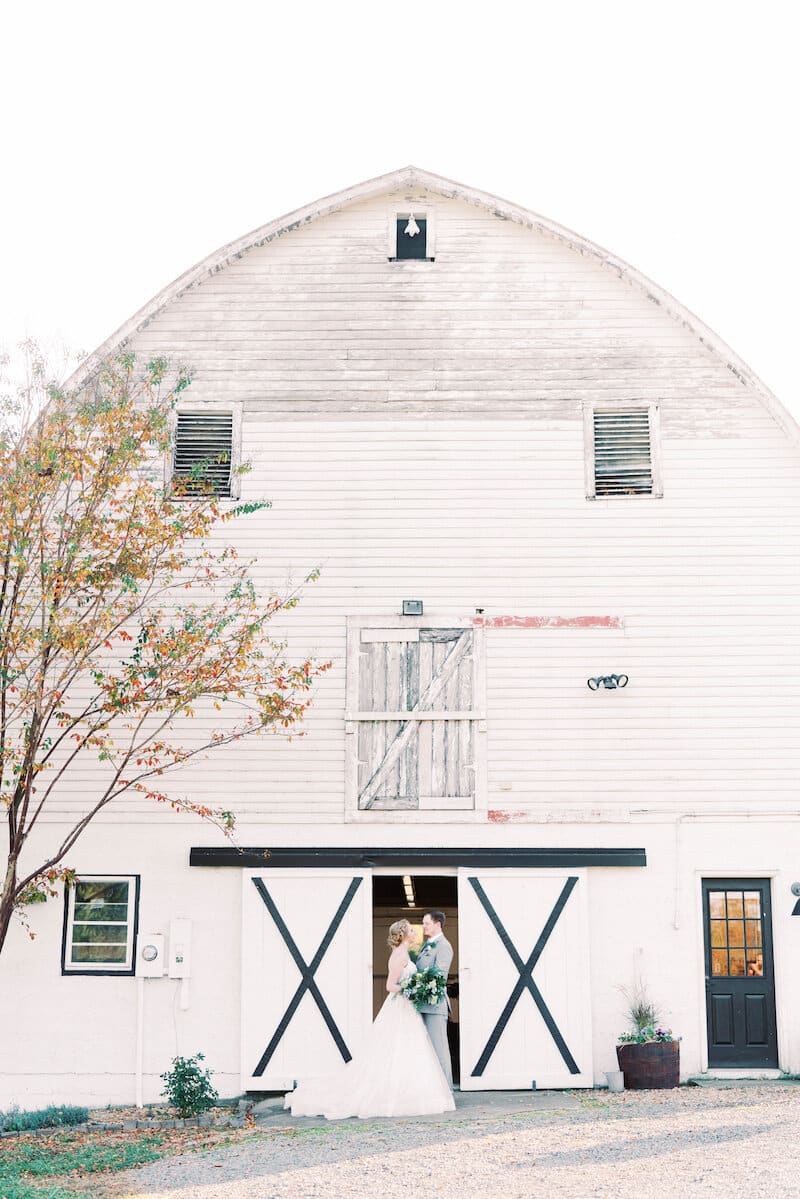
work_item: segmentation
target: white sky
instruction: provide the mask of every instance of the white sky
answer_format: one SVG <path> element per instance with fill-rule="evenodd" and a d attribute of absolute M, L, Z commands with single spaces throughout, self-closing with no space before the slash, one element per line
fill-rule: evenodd
<path fill-rule="evenodd" d="M 284 213 L 341 188 L 410 163 L 502 196 L 560 222 L 618 254 L 675 295 L 735 349 L 800 419 L 795 360 L 798 319 L 798 73 L 793 4 L 771 0 L 673 0 L 626 2 L 428 0 L 424 3 L 348 0 L 286 4 L 168 0 L 4 0 L 0 14 L 0 94 L 2 121 L 0 204 L 0 344 L 10 345 L 26 332 L 89 352 L 167 283 L 220 245 Z"/>

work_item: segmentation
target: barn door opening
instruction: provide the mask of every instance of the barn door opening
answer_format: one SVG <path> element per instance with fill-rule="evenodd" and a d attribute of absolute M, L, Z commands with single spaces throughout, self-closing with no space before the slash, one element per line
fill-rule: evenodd
<path fill-rule="evenodd" d="M 461 868 L 457 877 L 461 949 L 460 986 L 461 1090 L 592 1087 L 591 1022 L 586 877 L 582 871 L 493 870 Z"/>
<path fill-rule="evenodd" d="M 410 874 L 400 875 L 375 874 L 373 881 L 372 944 L 373 968 L 373 1018 L 386 999 L 387 963 L 390 951 L 387 944 L 388 931 L 391 924 L 398 919 L 407 918 L 418 933 L 418 944 L 422 942 L 422 918 L 426 911 L 441 910 L 446 918 L 444 932 L 454 949 L 454 958 L 449 977 L 448 986 L 451 1008 L 448 1024 L 448 1037 L 454 1081 L 459 1082 L 459 952 L 458 886 L 456 876 L 416 875 Z"/>
<path fill-rule="evenodd" d="M 740 879 L 703 879 L 708 1059 L 709 1068 L 776 1068 L 778 1063 L 769 879 Z"/>
<path fill-rule="evenodd" d="M 371 872 L 366 870 L 275 869 L 243 870 L 242 981 L 242 1087 L 248 1091 L 276 1091 L 288 1089 L 304 1078 L 324 1076 L 355 1055 L 371 1019 L 372 940 L 371 935 Z"/>

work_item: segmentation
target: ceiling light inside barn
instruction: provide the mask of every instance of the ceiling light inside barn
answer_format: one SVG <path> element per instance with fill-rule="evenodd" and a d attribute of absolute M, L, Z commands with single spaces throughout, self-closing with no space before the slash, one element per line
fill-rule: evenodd
<path fill-rule="evenodd" d="M 402 880 L 407 904 L 410 908 L 416 906 L 415 899 L 415 895 L 413 883 L 411 876 L 403 876 Z"/>

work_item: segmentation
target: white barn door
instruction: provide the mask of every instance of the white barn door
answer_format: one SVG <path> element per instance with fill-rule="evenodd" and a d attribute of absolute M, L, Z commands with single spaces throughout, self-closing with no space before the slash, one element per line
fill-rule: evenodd
<path fill-rule="evenodd" d="M 355 1054 L 372 1018 L 372 905 L 370 872 L 362 870 L 264 869 L 243 870 L 242 981 L 242 1085 L 245 1090 L 286 1090 L 302 1078 L 324 1076 Z"/>
<path fill-rule="evenodd" d="M 464 869 L 459 870 L 458 895 L 460 968 L 459 973 L 459 1005 L 462 1090 L 520 1089 L 581 1087 L 593 1085 L 586 876 L 581 870 L 548 871 L 529 869 Z"/>

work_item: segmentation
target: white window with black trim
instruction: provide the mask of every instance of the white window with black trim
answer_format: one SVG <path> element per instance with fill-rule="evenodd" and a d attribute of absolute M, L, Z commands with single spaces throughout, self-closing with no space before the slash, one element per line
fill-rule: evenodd
<path fill-rule="evenodd" d="M 348 624 L 348 662 L 346 723 L 348 762 L 348 819 L 396 820 L 413 810 L 415 819 L 472 818 L 485 811 L 484 751 L 485 727 L 482 630 L 467 622 L 431 620 L 423 616 L 379 623 L 353 619 Z"/>
<path fill-rule="evenodd" d="M 430 262 L 435 261 L 435 220 L 432 208 L 423 204 L 418 207 L 409 205 L 401 209 L 391 208 L 388 214 L 388 256 L 390 261 L 395 262 L 407 261 Z"/>
<path fill-rule="evenodd" d="M 661 497 L 663 493 L 660 463 L 659 406 L 655 402 L 630 402 L 588 404 L 585 410 L 586 470 L 586 493 L 588 498 L 599 499 L 639 496 Z"/>
<path fill-rule="evenodd" d="M 227 407 L 208 403 L 179 409 L 175 416 L 173 451 L 171 465 L 171 491 L 175 498 L 197 499 L 202 497 L 227 498 L 238 498 L 241 436 L 241 406 Z"/>
<path fill-rule="evenodd" d="M 62 974 L 134 974 L 134 954 L 138 917 L 139 876 L 83 876 L 66 889 L 62 957 Z"/>

